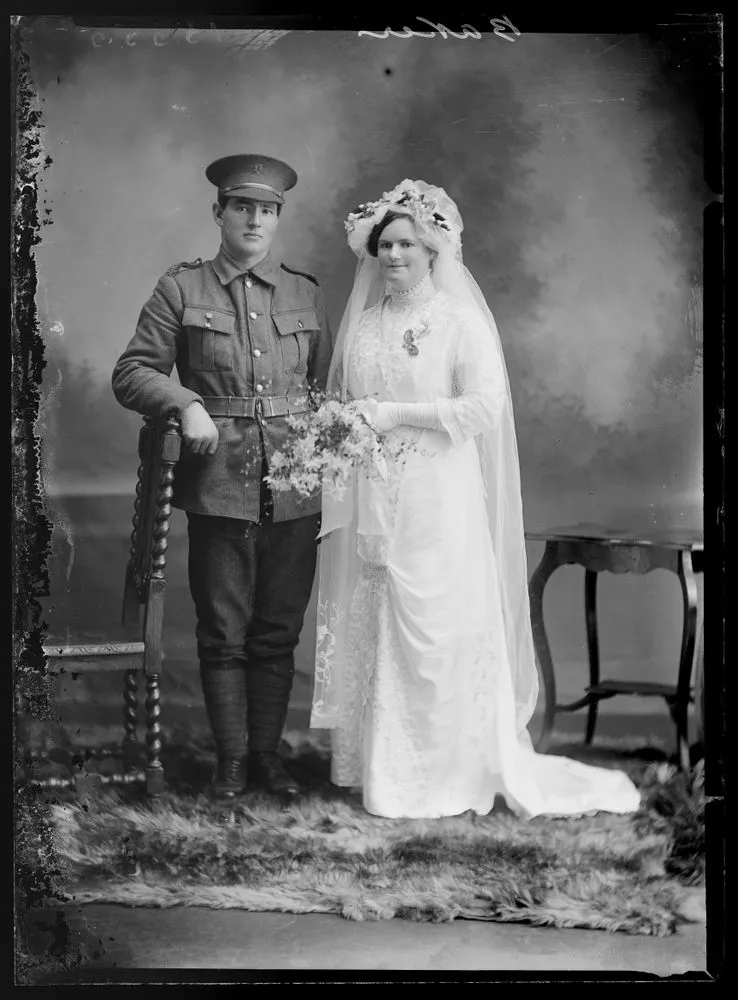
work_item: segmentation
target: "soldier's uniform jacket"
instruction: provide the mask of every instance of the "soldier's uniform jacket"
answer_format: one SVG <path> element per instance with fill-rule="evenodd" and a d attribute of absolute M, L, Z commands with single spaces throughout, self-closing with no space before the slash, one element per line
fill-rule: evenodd
<path fill-rule="evenodd" d="M 150 416 L 180 415 L 187 404 L 213 397 L 236 397 L 303 397 L 309 386 L 324 390 L 333 346 L 322 293 L 314 277 L 268 257 L 244 273 L 221 249 L 213 260 L 176 265 L 160 278 L 153 293 L 141 311 L 135 334 L 114 368 L 112 383 L 117 400 L 125 407 Z M 199 456 L 184 448 L 175 471 L 174 505 L 190 512 L 259 521 L 263 444 L 267 462 L 289 433 L 287 416 L 259 416 L 252 417 L 212 416 L 220 434 L 216 454 Z M 295 492 L 274 492 L 274 521 L 284 521 L 316 513 L 320 508 L 320 494 L 303 501 Z M 170 377 L 175 365 L 181 385 Z"/>

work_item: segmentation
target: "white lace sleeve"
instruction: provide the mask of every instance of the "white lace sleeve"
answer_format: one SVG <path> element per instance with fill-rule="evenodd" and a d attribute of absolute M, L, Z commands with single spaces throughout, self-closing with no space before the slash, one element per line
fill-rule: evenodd
<path fill-rule="evenodd" d="M 492 332 L 483 319 L 471 309 L 465 308 L 457 314 L 458 332 L 452 364 L 452 384 L 455 398 L 439 401 L 438 414 L 443 427 L 457 446 L 480 433 L 492 429 L 500 416 L 507 397 L 507 387 L 504 363 L 496 331 Z"/>

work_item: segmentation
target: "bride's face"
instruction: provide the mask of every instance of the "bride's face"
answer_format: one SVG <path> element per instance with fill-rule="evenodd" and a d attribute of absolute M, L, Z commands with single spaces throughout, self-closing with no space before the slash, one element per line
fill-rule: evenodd
<path fill-rule="evenodd" d="M 377 246 L 377 256 L 380 266 L 389 286 L 398 290 L 410 288 L 419 281 L 429 269 L 431 253 L 418 239 L 412 221 L 408 219 L 395 219 L 381 233 Z"/>

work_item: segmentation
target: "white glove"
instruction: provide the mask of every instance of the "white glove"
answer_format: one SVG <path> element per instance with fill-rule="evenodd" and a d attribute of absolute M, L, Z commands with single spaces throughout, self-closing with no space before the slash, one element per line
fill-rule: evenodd
<path fill-rule="evenodd" d="M 433 402 L 380 402 L 378 406 L 374 422 L 379 431 L 385 433 L 397 426 L 402 425 L 425 429 L 438 430 L 444 429 L 439 417 L 437 404 Z"/>
<path fill-rule="evenodd" d="M 435 430 L 444 430 L 438 415 L 438 405 L 434 402 L 413 402 L 407 403 L 388 401 L 379 402 L 374 399 L 368 398 L 361 401 L 360 408 L 377 433 L 384 434 L 399 426 L 403 425 Z"/>

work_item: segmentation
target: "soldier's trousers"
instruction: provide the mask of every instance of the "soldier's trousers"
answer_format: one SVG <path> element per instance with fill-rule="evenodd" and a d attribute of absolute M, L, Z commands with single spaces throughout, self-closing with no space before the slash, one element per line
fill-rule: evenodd
<path fill-rule="evenodd" d="M 189 557 L 189 581 L 197 618 L 196 635 L 205 702 L 220 758 L 241 757 L 247 733 L 249 752 L 277 751 L 284 727 L 294 675 L 294 651 L 299 639 L 315 573 L 320 514 L 274 523 L 269 512 L 258 524 L 236 519 L 188 513 Z"/>

